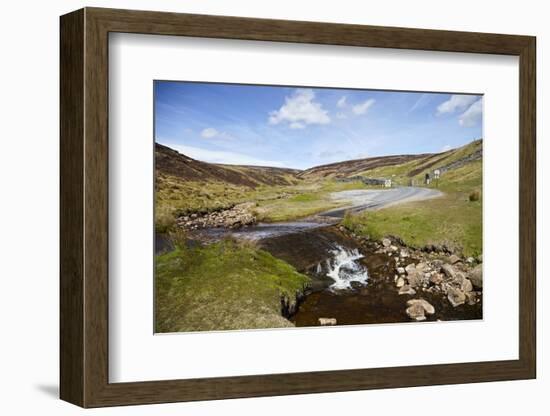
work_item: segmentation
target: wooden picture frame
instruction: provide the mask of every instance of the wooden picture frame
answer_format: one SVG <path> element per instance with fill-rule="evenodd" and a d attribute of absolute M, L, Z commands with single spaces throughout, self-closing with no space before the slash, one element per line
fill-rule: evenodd
<path fill-rule="evenodd" d="M 83 407 L 93 407 L 344 391 L 536 378 L 536 372 L 536 169 L 535 130 L 536 126 L 535 65 L 536 41 L 534 37 L 524 36 L 306 22 L 92 8 L 86 8 L 62 16 L 60 21 L 61 39 L 61 83 L 60 100 L 61 158 L 60 337 L 60 395 L 62 399 Z M 108 374 L 108 115 L 108 36 L 110 32 L 305 43 L 472 53 L 512 55 L 519 57 L 520 75 L 519 109 L 520 129 L 519 158 L 520 162 L 519 285 L 519 359 L 515 360 L 348 370 L 124 383 L 109 383 Z"/>

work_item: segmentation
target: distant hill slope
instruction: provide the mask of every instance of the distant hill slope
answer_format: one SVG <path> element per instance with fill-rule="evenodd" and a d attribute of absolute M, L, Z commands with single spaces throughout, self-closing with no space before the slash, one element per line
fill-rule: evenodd
<path fill-rule="evenodd" d="M 346 161 L 317 166 L 298 173 L 298 177 L 305 178 L 340 178 L 358 175 L 358 173 L 385 166 L 393 166 L 402 164 L 406 162 L 423 158 L 431 155 L 427 154 L 422 154 L 418 155 L 407 155 L 385 156 L 360 159 Z"/>
<path fill-rule="evenodd" d="M 421 179 L 425 173 L 433 172 L 437 168 L 443 173 L 458 170 L 468 165 L 476 165 L 475 171 L 481 175 L 482 143 L 480 139 L 458 148 L 439 153 L 412 155 L 406 155 L 378 157 L 347 161 L 314 167 L 299 173 L 298 177 L 306 179 L 329 178 L 342 178 L 360 176 L 379 178 L 393 178 L 397 183 L 406 184 L 412 179 Z"/>
<path fill-rule="evenodd" d="M 301 171 L 292 169 L 269 167 L 247 166 L 225 165 L 202 162 L 191 158 L 161 144 L 155 143 L 155 168 L 157 172 L 179 178 L 187 181 L 206 182 L 220 182 L 227 183 L 239 186 L 244 186 L 254 188 L 260 185 L 291 185 L 297 182 L 296 175 Z"/>

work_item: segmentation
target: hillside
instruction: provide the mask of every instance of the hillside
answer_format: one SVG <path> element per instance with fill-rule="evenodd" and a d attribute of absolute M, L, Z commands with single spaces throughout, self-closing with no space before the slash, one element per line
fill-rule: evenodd
<path fill-rule="evenodd" d="M 202 162 L 191 158 L 161 144 L 155 143 L 155 169 L 159 173 L 181 179 L 185 181 L 198 182 L 217 182 L 254 188 L 260 185 L 293 185 L 296 181 L 295 176 L 300 171 L 292 169 L 269 167 L 224 165 Z"/>
<path fill-rule="evenodd" d="M 481 184 L 482 139 L 479 139 L 461 147 L 443 152 L 430 154 L 406 155 L 379 157 L 347 161 L 314 167 L 299 173 L 298 177 L 303 179 L 338 178 L 347 178 L 361 176 L 375 178 L 390 178 L 399 185 L 421 184 L 426 173 L 431 173 L 436 169 L 441 170 L 441 181 L 448 179 L 457 182 L 463 181 L 466 177 L 457 176 L 455 171 L 459 170 L 471 177 L 473 173 Z"/>
<path fill-rule="evenodd" d="M 432 155 L 422 154 L 417 155 L 400 155 L 376 157 L 338 162 L 314 167 L 299 173 L 298 177 L 306 179 L 331 178 L 338 178 L 354 176 L 360 172 L 364 172 L 370 170 L 381 167 L 400 165 L 410 161 L 421 159 Z"/>

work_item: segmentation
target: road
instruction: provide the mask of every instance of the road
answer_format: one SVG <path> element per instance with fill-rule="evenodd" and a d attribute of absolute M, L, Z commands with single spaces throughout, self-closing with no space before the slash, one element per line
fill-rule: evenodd
<path fill-rule="evenodd" d="M 367 210 L 373 210 L 383 208 L 401 203 L 435 198 L 444 195 L 439 191 L 434 189 L 417 187 L 397 187 L 399 188 L 384 189 L 354 190 L 335 192 L 330 196 L 336 201 L 341 201 L 350 202 L 347 206 L 325 212 L 319 215 L 327 217 L 338 218 L 342 218 L 347 211 L 355 213 Z"/>

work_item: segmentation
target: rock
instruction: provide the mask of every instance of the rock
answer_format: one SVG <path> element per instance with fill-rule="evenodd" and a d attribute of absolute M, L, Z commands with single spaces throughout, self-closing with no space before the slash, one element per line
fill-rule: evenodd
<path fill-rule="evenodd" d="M 423 275 L 419 272 L 415 270 L 413 270 L 407 274 L 407 280 L 410 286 L 414 288 L 420 286 L 422 283 L 422 279 Z"/>
<path fill-rule="evenodd" d="M 466 299 L 466 297 L 463 291 L 459 289 L 451 287 L 450 286 L 447 290 L 447 297 L 449 301 L 452 305 L 454 307 L 456 307 L 465 303 Z"/>
<path fill-rule="evenodd" d="M 381 241 L 383 246 L 385 247 L 389 247 L 391 244 L 391 240 L 390 240 L 387 238 L 383 238 Z"/>
<path fill-rule="evenodd" d="M 480 263 L 482 263 L 483 259 L 481 254 L 477 257 L 477 261 Z"/>
<path fill-rule="evenodd" d="M 337 324 L 337 322 L 336 318 L 318 318 L 319 324 L 322 326 L 332 326 Z"/>
<path fill-rule="evenodd" d="M 448 257 L 448 262 L 451 264 L 455 264 L 461 261 L 460 257 L 454 254 L 452 254 L 452 255 Z"/>
<path fill-rule="evenodd" d="M 400 252 L 400 257 L 403 258 L 407 258 L 409 257 L 409 253 L 408 250 L 405 249 L 401 249 Z"/>
<path fill-rule="evenodd" d="M 403 277 L 398 277 L 398 279 L 396 281 L 396 286 L 399 288 L 403 287 L 405 284 L 405 279 L 404 281 Z"/>
<path fill-rule="evenodd" d="M 392 245 L 388 248 L 393 252 L 396 252 L 398 249 L 396 246 Z"/>
<path fill-rule="evenodd" d="M 413 288 L 408 285 L 405 285 L 401 287 L 398 292 L 399 295 L 412 295 L 416 294 L 416 292 Z"/>
<path fill-rule="evenodd" d="M 482 270 L 482 264 L 478 264 L 468 275 L 468 278 L 471 282 L 476 288 L 482 289 L 483 285 Z"/>
<path fill-rule="evenodd" d="M 448 264 L 444 264 L 441 266 L 441 270 L 446 277 L 454 279 L 455 277 L 456 279 L 456 271 L 452 265 Z"/>
<path fill-rule="evenodd" d="M 406 271 L 405 268 L 401 267 L 398 267 L 397 270 L 398 274 L 402 275 L 405 274 Z"/>
<path fill-rule="evenodd" d="M 429 269 L 428 265 L 424 262 L 421 262 L 416 265 L 416 269 L 422 272 L 423 272 Z"/>
<path fill-rule="evenodd" d="M 406 311 L 407 315 L 412 319 L 418 321 L 422 321 L 426 319 L 425 315 L 425 311 L 421 304 L 414 304 L 410 306 L 406 309 Z"/>
<path fill-rule="evenodd" d="M 417 304 L 421 306 L 427 314 L 431 314 L 430 315 L 435 313 L 435 308 L 428 302 L 424 299 L 420 298 L 421 299 L 412 299 L 406 302 L 408 306 L 412 306 Z"/>
<path fill-rule="evenodd" d="M 475 261 L 476 260 L 472 257 L 468 257 L 466 260 L 467 263 L 469 264 L 473 264 Z"/>

